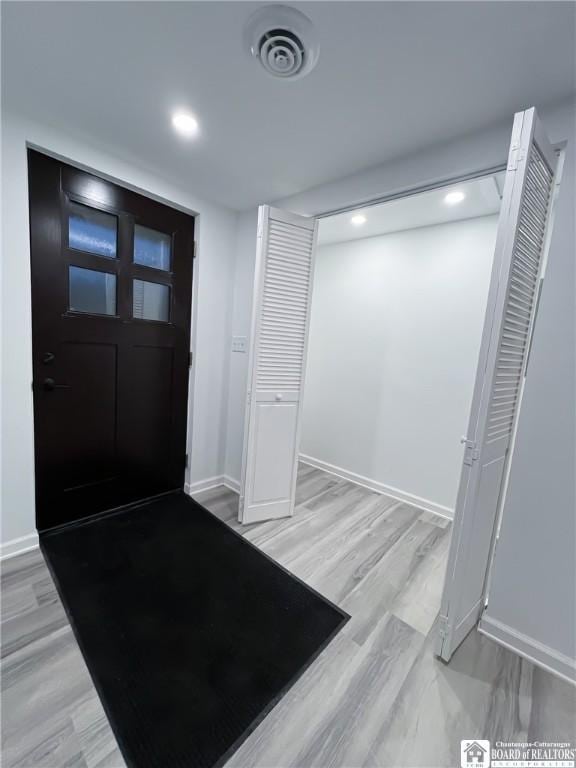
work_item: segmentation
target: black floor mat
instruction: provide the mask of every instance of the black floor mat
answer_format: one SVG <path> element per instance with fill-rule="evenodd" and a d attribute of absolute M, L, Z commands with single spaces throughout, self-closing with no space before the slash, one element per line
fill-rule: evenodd
<path fill-rule="evenodd" d="M 220 765 L 250 733 L 347 620 L 347 615 L 272 561 L 189 497 L 177 492 L 135 508 L 41 535 L 41 545 L 127 764 L 136 768 L 192 768 Z"/>

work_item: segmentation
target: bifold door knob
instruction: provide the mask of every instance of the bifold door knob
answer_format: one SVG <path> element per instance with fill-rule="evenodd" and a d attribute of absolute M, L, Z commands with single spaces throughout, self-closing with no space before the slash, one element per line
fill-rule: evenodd
<path fill-rule="evenodd" d="M 278 401 L 282 401 L 283 397 L 284 396 L 280 393 L 277 393 L 275 396 L 275 400 Z"/>

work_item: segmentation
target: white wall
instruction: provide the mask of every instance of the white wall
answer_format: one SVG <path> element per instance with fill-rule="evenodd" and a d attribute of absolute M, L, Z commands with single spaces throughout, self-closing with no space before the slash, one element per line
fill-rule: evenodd
<path fill-rule="evenodd" d="M 31 535 L 35 531 L 33 434 L 31 309 L 26 142 L 30 142 L 77 164 L 97 171 L 134 189 L 198 214 L 197 223 L 198 256 L 195 263 L 193 340 L 195 360 L 192 376 L 189 440 L 190 464 L 186 482 L 192 483 L 223 474 L 225 458 L 225 432 L 230 358 L 228 354 L 229 330 L 231 319 L 236 213 L 205 202 L 195 193 L 201 190 L 182 189 L 116 157 L 105 148 L 87 145 L 81 138 L 69 136 L 4 111 L 2 118 L 2 198 L 3 232 L 2 362 L 3 374 L 2 411 L 3 418 L 2 441 L 2 543 Z"/>
<path fill-rule="evenodd" d="M 489 216 L 319 247 L 315 273 L 303 417 L 301 454 L 361 476 L 444 513 L 453 514 L 462 458 L 461 436 L 466 432 L 484 317 L 496 234 L 497 216 Z"/>

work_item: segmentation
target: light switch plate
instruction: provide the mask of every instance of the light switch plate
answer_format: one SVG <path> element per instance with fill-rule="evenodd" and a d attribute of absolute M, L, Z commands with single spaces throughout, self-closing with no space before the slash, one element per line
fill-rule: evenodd
<path fill-rule="evenodd" d="M 235 352 L 246 353 L 247 349 L 247 337 L 243 336 L 234 336 L 232 340 L 232 351 Z"/>

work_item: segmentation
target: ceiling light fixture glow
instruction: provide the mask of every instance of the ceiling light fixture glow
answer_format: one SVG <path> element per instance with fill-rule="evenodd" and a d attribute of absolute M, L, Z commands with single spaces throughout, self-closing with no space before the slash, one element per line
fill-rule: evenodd
<path fill-rule="evenodd" d="M 351 222 L 354 226 L 360 226 L 366 223 L 366 219 L 367 220 L 365 216 L 361 214 L 357 214 L 352 217 Z"/>
<path fill-rule="evenodd" d="M 457 204 L 461 202 L 465 199 L 466 195 L 462 191 L 458 190 L 454 190 L 446 194 L 444 198 L 445 203 L 449 205 L 453 205 Z"/>
<path fill-rule="evenodd" d="M 190 113 L 182 111 L 178 111 L 172 114 L 172 125 L 177 132 L 183 136 L 190 138 L 198 134 L 199 126 L 197 119 Z"/>

